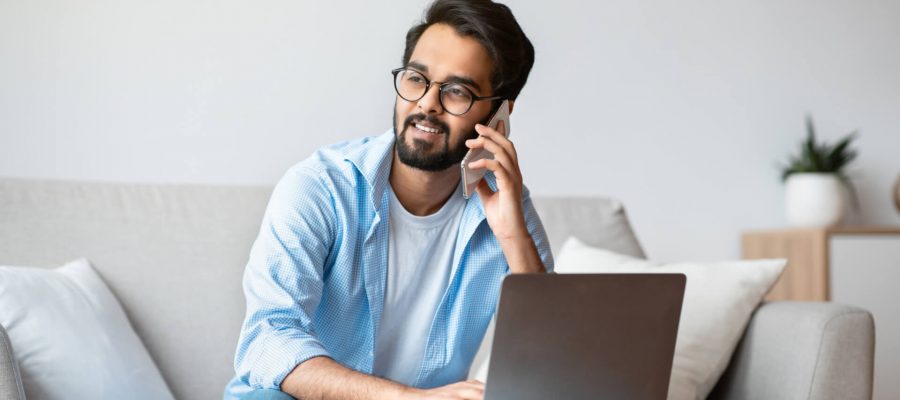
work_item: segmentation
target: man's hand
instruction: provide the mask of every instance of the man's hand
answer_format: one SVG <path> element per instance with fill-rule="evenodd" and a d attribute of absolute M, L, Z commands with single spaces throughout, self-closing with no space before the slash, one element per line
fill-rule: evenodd
<path fill-rule="evenodd" d="M 523 182 L 516 151 L 511 141 L 505 137 L 505 124 L 501 121 L 496 130 L 480 124 L 474 126 L 480 137 L 466 141 L 466 146 L 471 149 L 482 148 L 494 154 L 494 159 L 482 159 L 469 164 L 470 168 L 485 168 L 493 172 L 497 183 L 497 192 L 493 191 L 485 180 L 480 181 L 476 190 L 484 208 L 488 224 L 499 242 L 512 272 L 517 273 L 533 273 L 546 271 L 526 226 L 522 199 L 523 191 Z"/>
<path fill-rule="evenodd" d="M 420 389 L 403 385 L 395 382 L 361 373 L 344 367 L 330 358 L 322 356 L 312 358 L 298 365 L 282 382 L 280 390 L 298 399 L 391 399 L 414 400 L 482 400 L 484 393 L 484 383 L 474 380 L 460 382 L 432 389 Z"/>
<path fill-rule="evenodd" d="M 523 181 L 520 170 L 516 151 L 511 141 L 505 137 L 505 124 L 501 121 L 496 130 L 481 124 L 475 126 L 476 131 L 480 134 L 479 138 L 466 140 L 466 146 L 472 149 L 482 148 L 494 154 L 494 159 L 482 159 L 469 164 L 470 168 L 476 169 L 485 168 L 493 172 L 496 178 L 498 192 L 493 192 L 484 179 L 475 187 L 484 207 L 489 225 L 497 238 L 501 241 L 517 239 L 529 235 L 526 228 L 522 203 Z"/>
<path fill-rule="evenodd" d="M 437 388 L 424 390 L 422 389 L 410 389 L 406 398 L 411 400 L 415 399 L 430 400 L 483 400 L 485 384 L 476 380 L 470 380 L 455 383 Z"/>

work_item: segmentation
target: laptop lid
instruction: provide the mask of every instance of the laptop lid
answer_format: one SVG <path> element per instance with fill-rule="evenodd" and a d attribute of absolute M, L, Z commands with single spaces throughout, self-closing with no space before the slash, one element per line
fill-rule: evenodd
<path fill-rule="evenodd" d="M 516 274 L 507 276 L 503 283 L 485 393 L 485 400 L 572 399 L 666 399 L 686 279 L 683 274 Z"/>

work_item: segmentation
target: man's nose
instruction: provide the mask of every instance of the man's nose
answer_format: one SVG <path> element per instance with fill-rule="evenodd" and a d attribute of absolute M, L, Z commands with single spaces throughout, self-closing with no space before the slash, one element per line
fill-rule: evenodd
<path fill-rule="evenodd" d="M 418 102 L 417 106 L 422 113 L 429 114 L 442 114 L 443 109 L 440 103 L 440 85 L 431 85 L 423 97 Z"/>

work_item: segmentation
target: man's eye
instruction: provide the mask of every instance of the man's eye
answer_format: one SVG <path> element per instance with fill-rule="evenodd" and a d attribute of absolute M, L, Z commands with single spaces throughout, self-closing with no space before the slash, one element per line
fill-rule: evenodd
<path fill-rule="evenodd" d="M 450 87 L 452 88 L 448 88 L 448 93 L 452 96 L 460 98 L 466 97 L 468 96 L 467 92 L 463 89 L 459 87 Z"/>
<path fill-rule="evenodd" d="M 424 77 L 413 75 L 407 77 L 407 80 L 413 83 L 425 83 Z"/>

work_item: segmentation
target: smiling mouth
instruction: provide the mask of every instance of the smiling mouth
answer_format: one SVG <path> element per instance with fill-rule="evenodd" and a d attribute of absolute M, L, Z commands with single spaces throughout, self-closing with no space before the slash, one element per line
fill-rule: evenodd
<path fill-rule="evenodd" d="M 415 123 L 411 125 L 416 128 L 416 129 L 425 133 L 433 134 L 437 134 L 442 133 L 442 130 L 436 127 L 427 126 L 420 123 Z"/>

